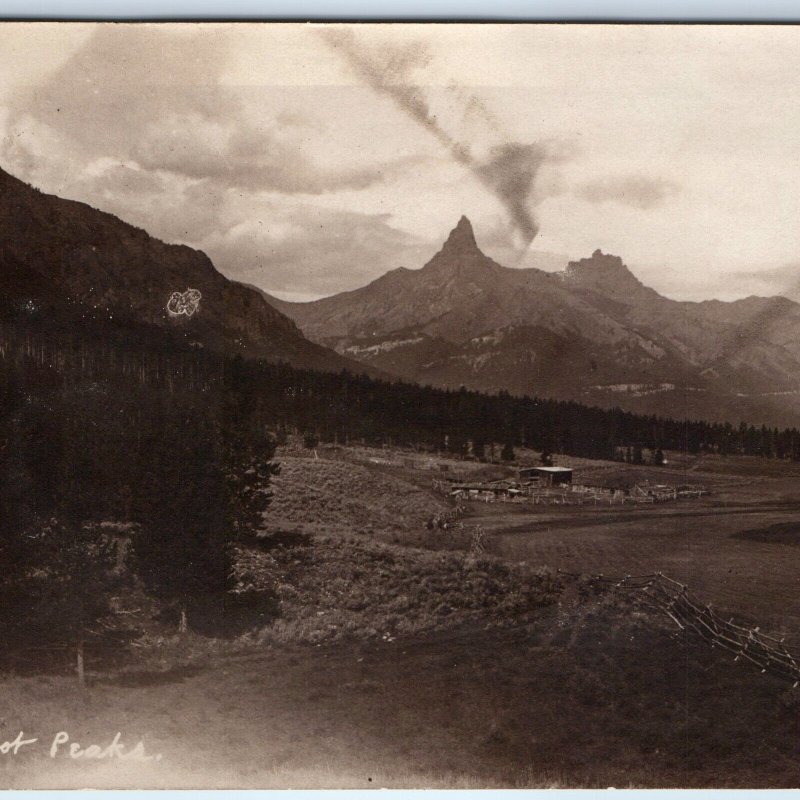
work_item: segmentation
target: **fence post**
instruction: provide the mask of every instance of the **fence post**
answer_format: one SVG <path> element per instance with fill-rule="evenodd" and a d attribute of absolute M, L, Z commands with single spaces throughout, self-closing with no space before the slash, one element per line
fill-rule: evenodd
<path fill-rule="evenodd" d="M 78 643 L 77 652 L 77 658 L 76 671 L 79 684 L 83 688 L 85 685 L 84 656 L 84 644 L 82 640 Z"/>

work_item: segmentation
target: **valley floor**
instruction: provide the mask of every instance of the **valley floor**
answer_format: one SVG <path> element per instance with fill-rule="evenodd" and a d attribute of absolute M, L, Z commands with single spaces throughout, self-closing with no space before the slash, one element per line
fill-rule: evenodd
<path fill-rule="evenodd" d="M 290 543 L 254 557 L 250 569 L 266 563 L 281 573 L 281 617 L 258 636 L 225 644 L 191 634 L 150 640 L 151 654 L 116 670 L 95 668 L 85 689 L 69 675 L 7 676 L 0 684 L 0 744 L 21 732 L 39 742 L 0 757 L 0 785 L 7 788 L 150 787 L 193 788 L 773 787 L 796 786 L 800 739 L 800 690 L 677 629 L 668 619 L 574 577 L 552 578 L 559 571 L 615 575 L 662 571 L 687 583 L 702 600 L 768 631 L 800 635 L 797 552 L 800 493 L 795 467 L 714 461 L 673 470 L 713 489 L 707 498 L 643 508 L 528 508 L 514 504 L 474 504 L 463 524 L 485 530 L 487 556 L 465 556 L 470 536 L 424 528 L 425 517 L 448 506 L 429 486 L 440 465 L 415 466 L 410 455 L 353 450 L 325 454 L 284 453 L 285 473 L 275 482 L 274 526 Z M 90 762 L 49 755 L 50 742 L 60 730 L 82 745 L 111 743 L 118 730 L 129 747 L 140 741 L 159 762 Z M 575 467 L 600 474 L 620 467 L 583 461 Z M 449 470 L 479 473 L 486 465 L 452 463 Z"/>
<path fill-rule="evenodd" d="M 734 509 L 717 506 L 692 505 L 689 501 L 641 511 L 591 513 L 527 514 L 496 516 L 494 509 L 478 511 L 474 520 L 489 533 L 490 552 L 508 559 L 546 565 L 569 572 L 619 577 L 659 572 L 688 585 L 693 593 L 723 614 L 733 615 L 741 622 L 761 626 L 800 644 L 800 506 L 747 506 Z M 796 529 L 794 542 L 777 539 L 775 533 L 788 526 Z"/>

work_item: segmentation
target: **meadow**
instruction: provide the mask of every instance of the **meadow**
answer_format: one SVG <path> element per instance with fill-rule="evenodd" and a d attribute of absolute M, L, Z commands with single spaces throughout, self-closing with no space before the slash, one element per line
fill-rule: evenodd
<path fill-rule="evenodd" d="M 667 618 L 571 573 L 619 575 L 660 571 L 687 582 L 695 595 L 737 618 L 789 636 L 800 632 L 794 528 L 800 493 L 792 466 L 755 471 L 753 461 L 717 460 L 637 469 L 636 480 L 697 482 L 711 489 L 707 497 L 652 506 L 533 507 L 509 503 L 474 503 L 456 530 L 429 529 L 425 522 L 449 503 L 432 489 L 433 476 L 500 473 L 511 468 L 363 448 L 291 449 L 277 455 L 282 465 L 262 541 L 239 551 L 236 572 L 245 581 L 257 580 L 274 592 L 275 617 L 248 632 L 223 639 L 177 632 L 173 624 L 142 619 L 146 632 L 123 665 L 90 664 L 87 687 L 59 671 L 7 676 L 0 687 L 3 741 L 22 731 L 43 743 L 16 756 L 0 756 L 0 779 L 5 787 L 344 788 L 786 787 L 796 785 L 800 691 L 678 628 Z M 163 758 L 143 763 L 50 759 L 45 752 L 54 734 L 63 729 L 76 741 L 106 743 L 117 733 Z M 579 474 L 612 480 L 620 465 L 584 460 L 572 464 Z M 476 526 L 483 528 L 486 553 L 470 551 Z"/>
<path fill-rule="evenodd" d="M 0 761 L 0 778 L 7 787 L 346 788 L 788 787 L 796 785 L 799 734 L 796 697 L 779 681 L 760 674 L 644 615 L 602 597 L 565 595 L 560 602 L 541 609 L 536 620 L 509 628 L 475 625 L 393 640 L 379 638 L 311 645 L 265 644 L 256 649 L 210 654 L 190 667 L 168 671 L 98 675 L 86 690 L 64 676 L 10 677 L 0 687 L 5 731 L 40 737 L 46 747 L 56 730 L 68 731 L 75 741 L 106 743 L 120 730 L 126 743 L 144 742 L 146 753 L 163 756 L 158 762 L 136 763 L 50 759 L 35 750 Z"/>
<path fill-rule="evenodd" d="M 692 473 L 691 479 L 712 487 L 710 496 L 645 507 L 596 507 L 544 509 L 538 512 L 498 506 L 476 508 L 475 522 L 487 531 L 488 551 L 514 561 L 522 561 L 557 570 L 615 577 L 661 572 L 688 585 L 694 594 L 724 615 L 729 614 L 744 622 L 761 625 L 800 644 L 800 562 L 797 549 L 800 533 L 800 494 L 797 476 L 760 478 L 756 497 L 752 480 L 741 481 L 737 476 L 720 479 L 711 474 Z"/>

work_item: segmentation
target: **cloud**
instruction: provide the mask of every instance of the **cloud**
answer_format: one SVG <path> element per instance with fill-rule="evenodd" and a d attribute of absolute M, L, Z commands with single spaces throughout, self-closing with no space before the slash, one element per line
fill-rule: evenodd
<path fill-rule="evenodd" d="M 727 279 L 727 283 L 740 286 L 743 293 L 765 295 L 781 295 L 800 302 L 800 262 L 793 262 L 778 267 L 768 268 L 762 270 L 740 271 L 732 273 Z"/>
<path fill-rule="evenodd" d="M 96 160 L 71 185 L 69 195 L 77 199 L 94 198 L 93 203 L 167 242 L 181 241 L 206 252 L 218 268 L 230 277 L 270 291 L 315 297 L 358 287 L 399 266 L 419 267 L 433 255 L 439 242 L 425 242 L 394 227 L 388 214 L 368 213 L 321 207 L 298 197 L 243 193 L 210 178 L 196 181 L 173 173 L 154 174 L 141 168 L 104 158 Z"/>
<path fill-rule="evenodd" d="M 264 213 L 238 225 L 225 232 L 208 237 L 201 245 L 215 262 L 226 264 L 227 272 L 238 280 L 258 286 L 269 292 L 321 295 L 357 288 L 399 266 L 419 267 L 431 257 L 436 247 L 393 227 L 387 214 L 367 214 L 300 204 L 290 207 L 284 203 L 263 208 Z"/>
<path fill-rule="evenodd" d="M 331 294 L 349 283 L 352 288 L 395 266 L 407 255 L 411 266 L 420 264 L 414 239 L 391 226 L 386 215 L 329 211 L 313 206 L 309 196 L 340 192 L 357 192 L 395 178 L 419 157 L 408 155 L 374 165 L 353 163 L 352 148 L 343 154 L 309 144 L 327 134 L 313 107 L 277 102 L 265 108 L 260 90 L 243 93 L 223 82 L 236 31 L 226 31 L 102 25 L 58 68 L 39 84 L 16 89 L 12 94 L 0 155 L 3 166 L 46 191 L 92 204 L 169 242 L 182 242 L 206 251 L 224 273 L 269 289 Z M 268 96 L 281 98 L 279 90 Z"/>
<path fill-rule="evenodd" d="M 136 164 L 152 172 L 169 172 L 195 180 L 211 179 L 224 186 L 252 191 L 317 194 L 344 189 L 362 189 L 382 181 L 387 170 L 379 166 L 355 167 L 322 166 L 304 149 L 302 136 L 297 135 L 298 116 L 287 110 L 250 108 L 234 88 L 221 85 L 232 46 L 231 32 L 207 30 L 188 34 L 146 26 L 104 25 L 42 84 L 18 90 L 13 98 L 3 150 L 4 159 L 30 179 L 46 160 L 72 160 L 76 167 L 102 156 Z"/>
<path fill-rule="evenodd" d="M 165 241 L 195 245 L 210 235 L 228 230 L 234 222 L 236 215 L 245 213 L 244 209 L 231 204 L 234 197 L 242 198 L 241 194 L 210 180 L 190 181 L 175 175 L 154 175 L 144 170 L 115 165 L 96 175 L 84 174 L 72 182 L 68 195 L 77 199 L 91 198 L 93 204 Z"/>
<path fill-rule="evenodd" d="M 471 194 L 493 210 L 496 197 L 508 222 L 509 264 L 518 260 L 520 237 L 527 244 L 539 229 L 532 209 L 555 189 L 555 166 L 565 157 L 557 141 L 516 142 L 486 105 L 468 89 L 451 84 L 445 91 L 446 112 L 459 135 L 452 137 L 411 77 L 432 62 L 431 51 L 418 43 L 386 46 L 374 39 L 366 54 L 356 47 L 349 62 L 366 84 L 386 96 L 435 136 L 449 154 L 446 164 L 440 154 L 424 159 L 415 150 L 417 142 L 404 130 L 400 157 L 368 162 L 371 142 L 351 138 L 364 128 L 358 123 L 341 124 L 340 116 L 364 113 L 382 105 L 366 88 L 356 89 L 358 101 L 332 90 L 311 95 L 255 84 L 246 89 L 233 82 L 229 59 L 239 43 L 236 28 L 100 25 L 58 68 L 34 85 L 21 85 L 11 91 L 8 117 L 0 152 L 1 164 L 44 190 L 100 207 L 164 240 L 182 242 L 205 250 L 224 273 L 275 290 L 327 293 L 357 286 L 399 266 L 419 267 L 441 242 L 427 242 L 398 230 L 387 215 L 366 212 L 401 207 L 410 192 L 427 192 L 427 179 L 447 205 L 457 193 L 447 181 L 465 177 L 453 164 L 463 166 L 488 192 L 476 192 L 472 180 L 465 181 Z M 378 152 L 391 153 L 391 135 L 398 122 L 394 120 L 375 129 L 383 132 Z M 356 40 L 345 34 L 345 48 Z"/>
<path fill-rule="evenodd" d="M 146 169 L 170 171 L 194 179 L 210 179 L 232 188 L 242 188 L 254 191 L 276 191 L 284 193 L 320 194 L 341 189 L 363 189 L 383 180 L 385 171 L 378 167 L 334 169 L 320 167 L 293 142 L 281 138 L 278 132 L 247 126 L 224 125 L 196 114 L 172 115 L 149 126 L 133 147 L 132 157 Z"/>
<path fill-rule="evenodd" d="M 474 155 L 470 143 L 448 132 L 433 112 L 422 88 L 414 84 L 415 72 L 428 66 L 432 59 L 430 51 L 420 42 L 401 46 L 384 43 L 379 47 L 367 47 L 359 42 L 351 30 L 340 28 L 320 29 L 321 37 L 348 62 L 355 73 L 376 91 L 388 97 L 403 111 L 436 138 L 456 162 L 467 168 L 504 206 L 515 228 L 527 246 L 538 233 L 539 225 L 531 209 L 534 184 L 542 165 L 553 156 L 553 142 L 526 143 L 507 141 L 497 145 L 483 159 Z M 482 118 L 493 134 L 500 132 L 500 125 L 479 98 L 467 95 L 462 89 L 450 89 L 450 96 L 462 105 L 462 117 L 476 116 Z"/>
<path fill-rule="evenodd" d="M 107 158 L 101 158 L 89 164 L 79 178 L 87 188 L 91 189 L 92 194 L 112 198 L 126 197 L 135 198 L 143 196 L 162 193 L 166 187 L 166 182 L 162 176 L 140 169 L 137 165 L 127 164 Z"/>
<path fill-rule="evenodd" d="M 606 177 L 584 183 L 577 188 L 576 195 L 593 204 L 612 202 L 643 210 L 649 210 L 659 207 L 680 190 L 679 185 L 669 180 L 638 175 Z"/>

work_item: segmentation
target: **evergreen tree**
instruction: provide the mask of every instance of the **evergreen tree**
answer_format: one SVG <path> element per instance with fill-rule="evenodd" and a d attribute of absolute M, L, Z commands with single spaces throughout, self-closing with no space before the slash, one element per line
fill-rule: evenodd
<path fill-rule="evenodd" d="M 147 473 L 140 486 L 138 503 L 141 531 L 134 541 L 133 551 L 139 575 L 153 594 L 178 605 L 181 615 L 181 627 L 185 628 L 193 609 L 201 607 L 218 615 L 224 610 L 224 595 L 229 588 L 232 565 L 232 535 L 235 522 L 231 486 L 226 470 L 223 448 L 213 418 L 198 408 L 179 407 L 166 409 L 158 422 L 147 458 Z"/>
<path fill-rule="evenodd" d="M 449 452 L 453 455 L 459 458 L 463 458 L 467 454 L 468 448 L 468 439 L 459 432 L 448 437 Z"/>
<path fill-rule="evenodd" d="M 84 644 L 104 638 L 103 622 L 113 623 L 110 602 L 111 593 L 121 580 L 114 573 L 116 551 L 113 543 L 97 526 L 73 527 L 54 520 L 38 528 L 28 540 L 27 563 L 35 568 L 27 572 L 21 587 L 27 604 L 24 613 L 17 616 L 17 622 L 25 621 L 25 630 L 20 632 L 27 642 L 54 642 L 74 648 L 79 680 L 84 681 Z"/>
<path fill-rule="evenodd" d="M 515 459 L 515 454 L 512 442 L 506 442 L 501 452 L 501 458 L 503 461 L 510 462 Z"/>
<path fill-rule="evenodd" d="M 258 396 L 255 385 L 243 379 L 238 379 L 235 373 L 228 381 L 228 390 L 224 399 L 221 435 L 224 448 L 225 470 L 230 496 L 232 522 L 236 534 L 241 538 L 256 534 L 263 526 L 263 515 L 271 502 L 270 480 L 280 472 L 279 467 L 271 460 L 275 452 L 275 441 L 267 434 L 258 405 Z"/>
<path fill-rule="evenodd" d="M 49 413 L 42 414 L 42 406 L 28 402 L 17 405 L 7 383 L 0 394 L 0 405 L 6 412 L 0 419 L 0 559 L 4 566 L 0 582 L 0 602 L 3 608 L 0 632 L 7 653 L 33 646 L 54 645 L 74 647 L 77 657 L 79 677 L 83 680 L 83 643 L 101 636 L 100 624 L 110 618 L 110 593 L 119 580 L 113 575 L 114 555 L 112 544 L 97 526 L 85 526 L 71 518 L 61 477 L 77 471 L 86 462 L 74 463 L 76 450 L 63 447 L 63 428 L 70 428 L 75 410 L 61 404 L 54 398 L 44 406 Z"/>

